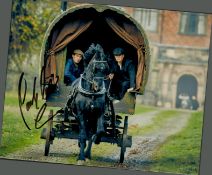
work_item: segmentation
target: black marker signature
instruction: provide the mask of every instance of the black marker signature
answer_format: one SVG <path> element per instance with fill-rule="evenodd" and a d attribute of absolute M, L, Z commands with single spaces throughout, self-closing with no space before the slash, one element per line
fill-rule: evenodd
<path fill-rule="evenodd" d="M 24 96 L 22 100 L 22 95 L 21 93 L 22 87 L 21 87 L 23 79 L 24 73 L 22 73 L 19 80 L 18 89 L 18 96 L 19 106 L 22 118 L 24 122 L 24 123 L 29 130 L 31 130 L 31 129 L 27 123 L 23 114 L 23 112 L 22 107 L 25 102 L 27 87 L 27 83 L 25 79 L 24 80 Z"/>
<path fill-rule="evenodd" d="M 40 109 L 38 106 L 38 93 L 36 93 L 36 77 L 34 77 L 33 90 L 32 98 L 30 101 L 26 102 L 26 111 L 29 111 L 30 109 L 34 104 L 35 102 L 35 109 L 39 109 L 35 119 L 35 128 L 38 129 L 39 129 L 44 125 L 56 115 L 59 113 L 61 113 L 62 110 L 58 110 L 52 117 L 48 118 L 44 123 L 39 126 L 38 125 L 39 121 L 40 122 L 47 107 L 46 101 L 41 107 Z M 23 112 L 23 107 L 25 103 L 27 90 L 27 82 L 25 78 L 24 77 L 24 72 L 22 72 L 22 73 L 19 80 L 18 89 L 18 97 L 20 112 L 25 125 L 26 125 L 27 129 L 31 130 L 25 119 Z M 45 84 L 42 84 L 43 79 L 42 75 L 43 71 L 42 69 L 40 84 L 41 90 L 41 95 L 43 100 L 44 98 L 44 94 L 49 91 L 52 92 L 54 87 L 55 89 L 55 85 L 52 84 L 52 80 L 50 79 L 48 83 L 45 85 L 48 85 L 46 89 L 45 86 L 44 88 Z M 57 77 L 56 85 L 59 79 L 59 78 L 57 75 L 56 79 Z M 22 94 L 22 88 L 23 88 L 24 92 L 24 94 Z M 24 84 L 24 86 L 24 87 L 21 86 Z M 24 82 L 23 84 L 23 80 Z"/>

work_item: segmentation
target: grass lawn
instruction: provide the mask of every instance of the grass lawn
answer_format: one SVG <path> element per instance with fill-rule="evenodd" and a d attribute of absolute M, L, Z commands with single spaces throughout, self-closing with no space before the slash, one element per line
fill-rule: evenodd
<path fill-rule="evenodd" d="M 153 122 L 149 125 L 145 125 L 147 126 L 140 128 L 142 127 L 138 127 L 134 126 L 129 127 L 129 135 L 135 136 L 137 135 L 141 135 L 151 132 L 153 132 L 160 129 L 164 125 L 166 120 L 173 117 L 174 116 L 180 115 L 181 112 L 176 110 L 165 110 L 167 111 L 162 111 L 158 113 L 158 114 L 154 119 L 153 117 Z"/>
<path fill-rule="evenodd" d="M 2 143 L 0 147 L 0 156 L 7 154 L 20 149 L 26 146 L 27 145 L 39 143 L 40 139 L 39 137 L 40 135 L 40 131 L 34 129 L 30 131 L 26 128 L 21 118 L 20 114 L 15 113 L 11 112 L 5 111 L 3 117 L 2 137 L 1 142 Z M 28 121 L 31 127 L 32 124 L 33 125 L 32 120 L 30 122 Z"/>
<path fill-rule="evenodd" d="M 13 93 L 6 93 L 5 98 L 4 112 L 3 114 L 2 133 L 0 149 L 0 156 L 3 156 L 14 151 L 22 149 L 22 148 L 32 144 L 36 144 L 40 142 L 40 136 L 41 130 L 36 130 L 34 127 L 34 119 L 36 115 L 37 111 L 34 106 L 32 106 L 30 111 L 25 114 L 25 117 L 27 122 L 31 128 L 33 130 L 28 130 L 25 126 L 25 125 L 21 117 L 20 111 L 18 105 L 18 100 L 17 95 L 14 91 Z M 28 97 L 27 102 L 29 99 Z M 25 106 L 22 107 L 25 108 Z"/>
<path fill-rule="evenodd" d="M 185 128 L 179 133 L 173 136 L 169 137 L 167 141 L 156 151 L 152 161 L 149 165 L 149 170 L 151 171 L 168 172 L 177 173 L 188 174 L 197 175 L 199 170 L 201 141 L 202 133 L 203 112 L 194 112 L 191 117 L 189 123 L 186 128 Z"/>
<path fill-rule="evenodd" d="M 135 109 L 135 114 L 141 114 L 149 112 L 156 110 L 157 110 L 157 108 L 148 106 L 145 106 L 140 104 L 136 104 Z"/>

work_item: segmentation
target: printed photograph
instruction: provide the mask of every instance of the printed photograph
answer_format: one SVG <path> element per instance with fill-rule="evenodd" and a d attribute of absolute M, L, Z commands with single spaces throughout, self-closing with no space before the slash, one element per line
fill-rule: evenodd
<path fill-rule="evenodd" d="M 199 175 L 205 98 L 207 79 L 212 20 L 212 15 L 203 13 L 128 7 L 83 3 L 65 0 L 13 0 L 11 14 L 11 19 L 7 65 L 6 89 L 5 93 L 0 153 L 0 159 L 21 160 L 39 162 L 120 169 L 193 175 Z"/>

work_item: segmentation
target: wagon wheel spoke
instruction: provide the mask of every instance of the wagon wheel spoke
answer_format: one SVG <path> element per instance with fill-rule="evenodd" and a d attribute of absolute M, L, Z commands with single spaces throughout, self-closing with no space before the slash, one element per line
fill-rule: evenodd
<path fill-rule="evenodd" d="M 125 116 L 124 123 L 123 134 L 121 140 L 121 148 L 120 155 L 120 159 L 119 163 L 123 163 L 124 161 L 124 155 L 126 151 L 126 145 L 125 145 L 127 137 L 128 122 L 128 116 Z"/>
<path fill-rule="evenodd" d="M 48 123 L 48 126 L 46 136 L 45 150 L 44 155 L 47 156 L 49 155 L 50 143 L 51 145 L 53 141 L 52 140 L 51 135 L 53 124 L 53 117 L 52 119 L 53 114 L 53 110 L 50 110 L 50 115 L 49 113 L 48 119 L 50 119 Z"/>

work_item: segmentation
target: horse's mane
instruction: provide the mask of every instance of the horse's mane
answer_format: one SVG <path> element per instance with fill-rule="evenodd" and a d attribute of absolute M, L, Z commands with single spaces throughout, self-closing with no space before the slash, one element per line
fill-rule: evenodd
<path fill-rule="evenodd" d="M 87 66 L 84 70 L 85 70 L 83 74 L 83 78 L 88 79 L 86 80 L 91 80 L 93 77 L 93 65 L 95 61 L 102 61 L 106 60 L 106 55 L 105 55 L 102 47 L 98 44 L 97 43 L 95 50 L 95 51 Z"/>

